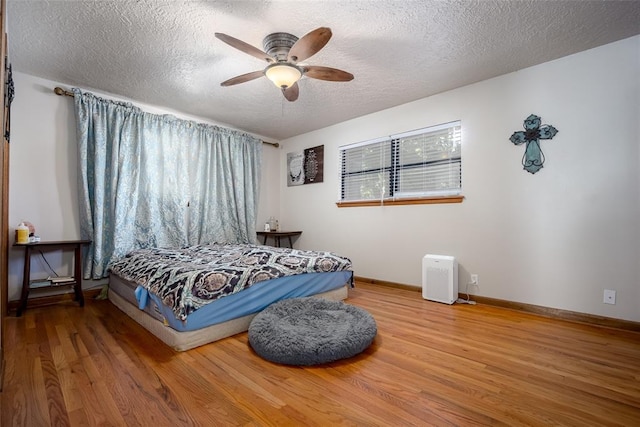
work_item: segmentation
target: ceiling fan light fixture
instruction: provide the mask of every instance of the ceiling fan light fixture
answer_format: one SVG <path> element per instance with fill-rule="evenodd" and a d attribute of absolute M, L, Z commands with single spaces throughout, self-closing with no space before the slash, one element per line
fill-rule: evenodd
<path fill-rule="evenodd" d="M 297 65 L 302 61 L 306 60 L 314 55 L 324 47 L 333 35 L 329 27 L 319 27 L 300 38 L 288 33 L 272 33 L 266 36 L 263 41 L 264 51 L 231 36 L 221 33 L 215 33 L 215 37 L 234 48 L 270 64 L 264 69 L 239 75 L 222 82 L 221 86 L 227 87 L 254 80 L 264 76 L 274 83 L 280 90 L 287 101 L 293 102 L 298 99 L 300 88 L 297 83 L 303 76 L 313 79 L 335 82 L 345 82 L 353 80 L 354 76 L 348 72 L 330 67 L 306 65 Z"/>
<path fill-rule="evenodd" d="M 297 82 L 302 76 L 302 71 L 296 66 L 286 63 L 277 63 L 268 66 L 265 70 L 264 73 L 268 79 L 272 81 L 279 89 L 287 89 Z"/>

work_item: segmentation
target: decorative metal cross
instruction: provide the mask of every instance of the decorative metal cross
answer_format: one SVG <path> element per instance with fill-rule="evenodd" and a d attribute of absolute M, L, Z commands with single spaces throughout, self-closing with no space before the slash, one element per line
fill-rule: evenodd
<path fill-rule="evenodd" d="M 556 128 L 550 125 L 541 125 L 541 118 L 533 114 L 525 119 L 524 124 L 525 131 L 520 131 L 514 132 L 509 140 L 516 145 L 520 145 L 526 142 L 526 148 L 522 159 L 522 163 L 525 170 L 533 174 L 539 171 L 543 166 L 545 158 L 539 144 L 539 139 L 551 139 L 559 132 Z"/>

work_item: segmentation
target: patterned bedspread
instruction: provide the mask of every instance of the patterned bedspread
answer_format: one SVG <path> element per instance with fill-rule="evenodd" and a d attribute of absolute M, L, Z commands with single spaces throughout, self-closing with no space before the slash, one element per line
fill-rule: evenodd
<path fill-rule="evenodd" d="M 165 249 L 159 248 L 135 250 L 109 266 L 110 271 L 127 280 L 136 283 L 161 298 L 165 305 L 171 307 L 177 319 L 185 320 L 190 313 L 214 300 L 243 290 L 258 282 L 297 274 L 351 270 L 351 260 L 329 252 L 303 251 L 299 250 L 255 245 L 214 244 L 187 247 L 180 249 Z"/>

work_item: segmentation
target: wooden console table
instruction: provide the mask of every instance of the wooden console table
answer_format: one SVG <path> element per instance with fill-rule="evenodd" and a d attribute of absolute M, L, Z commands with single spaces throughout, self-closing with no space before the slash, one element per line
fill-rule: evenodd
<path fill-rule="evenodd" d="M 23 311 L 26 310 L 29 293 L 31 289 L 31 284 L 37 281 L 32 281 L 30 276 L 31 272 L 31 258 L 34 249 L 41 250 L 74 250 L 74 272 L 71 280 L 65 281 L 58 284 L 51 284 L 37 289 L 48 289 L 57 288 L 65 286 L 73 286 L 75 295 L 75 300 L 78 301 L 80 306 L 84 306 L 84 299 L 82 291 L 82 260 L 81 249 L 82 245 L 90 244 L 92 240 L 70 240 L 68 241 L 45 241 L 22 244 L 14 244 L 13 247 L 24 247 L 25 251 L 23 281 L 20 305 L 17 310 L 17 316 L 20 317 Z"/>
<path fill-rule="evenodd" d="M 263 244 L 266 245 L 268 237 L 273 237 L 274 241 L 276 247 L 280 247 L 281 243 L 280 238 L 288 238 L 289 243 L 289 247 L 292 248 L 292 242 L 291 238 L 301 235 L 303 231 L 272 231 L 268 232 L 264 231 L 258 231 L 256 235 L 264 237 Z"/>

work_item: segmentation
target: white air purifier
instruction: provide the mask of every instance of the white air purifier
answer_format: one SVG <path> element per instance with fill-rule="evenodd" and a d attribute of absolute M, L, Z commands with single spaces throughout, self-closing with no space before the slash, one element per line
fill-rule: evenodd
<path fill-rule="evenodd" d="M 422 263 L 422 295 L 424 299 L 449 304 L 453 304 L 458 298 L 458 268 L 456 259 L 451 256 L 426 254 L 423 258 Z"/>

